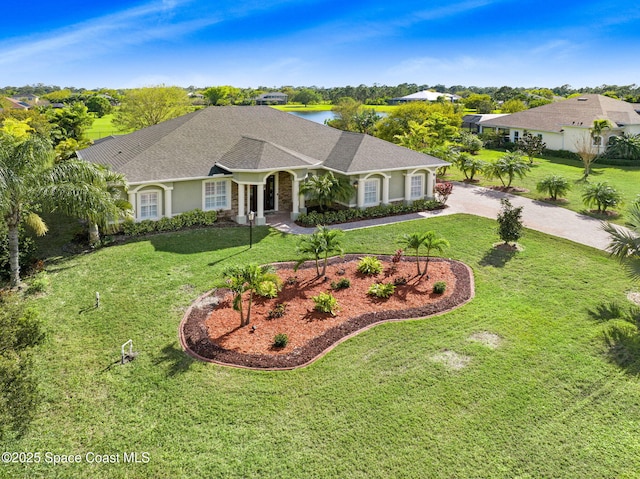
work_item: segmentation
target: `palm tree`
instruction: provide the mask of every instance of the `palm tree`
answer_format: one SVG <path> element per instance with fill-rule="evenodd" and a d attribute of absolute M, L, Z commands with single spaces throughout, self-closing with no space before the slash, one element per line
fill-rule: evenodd
<path fill-rule="evenodd" d="M 398 238 L 398 243 L 406 249 L 415 250 L 416 261 L 417 271 L 417 275 L 421 275 L 420 261 L 419 252 L 420 247 L 424 244 L 425 234 L 423 233 L 413 232 L 415 233 L 406 233 Z"/>
<path fill-rule="evenodd" d="M 23 221 L 38 235 L 44 235 L 48 228 L 36 211 L 57 211 L 71 216 L 82 217 L 89 211 L 95 219 L 117 217 L 118 212 L 111 195 L 96 185 L 104 181 L 104 172 L 97 165 L 77 160 L 70 160 L 54 165 L 51 146 L 48 141 L 36 134 L 31 134 L 27 122 L 24 134 L 10 132 L 5 129 L 0 129 L 0 216 L 8 228 L 10 268 L 10 283 L 12 287 L 20 286 L 20 277 L 18 231 L 19 226 Z"/>
<path fill-rule="evenodd" d="M 611 241 L 607 249 L 611 254 L 622 262 L 626 266 L 631 277 L 637 280 L 640 280 L 640 203 L 635 203 L 631 208 L 629 214 L 630 219 L 627 221 L 628 230 L 620 228 L 608 222 L 603 224 L 603 229 L 611 236 Z"/>
<path fill-rule="evenodd" d="M 233 306 L 234 310 L 239 311 L 240 317 L 240 327 L 247 326 L 250 322 L 250 316 L 254 292 L 260 288 L 260 285 L 266 281 L 271 281 L 277 284 L 278 279 L 272 266 L 261 266 L 254 264 L 249 264 L 242 266 L 233 266 L 226 269 L 223 273 L 226 283 L 234 294 L 234 299 Z M 243 309 L 243 294 L 248 291 L 248 304 L 246 317 L 244 316 Z"/>
<path fill-rule="evenodd" d="M 309 195 L 311 200 L 315 201 L 323 212 L 333 203 L 339 201 L 348 202 L 355 192 L 355 189 L 347 177 L 336 177 L 331 171 L 321 176 L 313 175 L 308 178 L 300 185 L 300 193 Z"/>
<path fill-rule="evenodd" d="M 340 244 L 340 238 L 344 233 L 339 230 L 333 230 L 322 225 L 318 225 L 316 230 L 313 234 L 301 237 L 297 249 L 298 253 L 305 255 L 310 254 L 314 256 L 316 267 L 316 272 L 318 276 L 325 276 L 329 254 L 334 253 L 343 254 L 343 249 Z M 319 260 L 323 256 L 323 268 L 321 273 L 319 267 Z M 296 268 L 300 266 L 306 259 L 303 258 L 296 263 Z"/>
<path fill-rule="evenodd" d="M 429 231 L 424 234 L 423 240 L 423 244 L 426 250 L 426 256 L 425 269 L 422 275 L 427 275 L 427 280 L 429 277 L 427 274 L 429 259 L 432 251 L 440 253 L 440 254 L 444 252 L 444 250 L 450 246 L 449 242 L 444 238 L 437 237 L 436 233 L 433 231 Z"/>
<path fill-rule="evenodd" d="M 564 196 L 571 188 L 570 182 L 565 178 L 559 175 L 551 175 L 547 176 L 537 183 L 537 191 L 541 193 L 545 192 L 549 194 L 551 200 L 556 201 L 558 196 Z"/>
<path fill-rule="evenodd" d="M 603 134 L 605 130 L 611 130 L 611 124 L 609 120 L 605 119 L 595 119 L 590 130 L 590 134 L 594 144 L 597 146 L 597 151 L 599 155 L 600 149 L 603 143 Z"/>
<path fill-rule="evenodd" d="M 608 208 L 617 206 L 622 201 L 622 195 L 613 187 L 606 182 L 600 182 L 593 184 L 588 184 L 585 188 L 582 196 L 583 202 L 587 207 L 596 207 L 598 213 L 604 213 Z"/>
<path fill-rule="evenodd" d="M 340 244 L 340 238 L 345 234 L 340 230 L 334 229 L 330 229 L 322 225 L 317 225 L 317 232 L 324 242 L 324 250 L 323 252 L 324 256 L 323 269 L 321 274 L 323 277 L 326 273 L 329 253 L 338 253 L 342 255 L 344 251 Z"/>
<path fill-rule="evenodd" d="M 504 187 L 507 188 L 511 187 L 513 180 L 516 176 L 522 179 L 531 169 L 529 165 L 524 161 L 520 153 L 516 151 L 517 152 L 508 152 L 495 162 L 489 164 L 484 171 L 487 176 L 499 179 Z M 509 180 L 505 184 L 505 178 Z"/>

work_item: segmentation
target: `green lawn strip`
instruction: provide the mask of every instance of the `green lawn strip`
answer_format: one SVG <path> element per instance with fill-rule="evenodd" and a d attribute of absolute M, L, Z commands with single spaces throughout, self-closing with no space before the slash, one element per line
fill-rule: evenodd
<path fill-rule="evenodd" d="M 112 124 L 113 114 L 108 114 L 100 118 L 96 118 L 93 123 L 91 127 L 87 130 L 86 134 L 87 138 L 94 140 L 102 138 L 113 135 L 120 135 L 128 133 L 132 131 L 123 131 L 118 129 Z"/>
<path fill-rule="evenodd" d="M 209 477 L 587 477 L 632 477 L 640 466 L 639 414 L 640 384 L 606 359 L 601 333 L 604 325 L 593 317 L 598 307 L 613 301 L 626 306 L 625 292 L 632 286 L 617 263 L 600 251 L 528 230 L 521 241 L 525 251 L 504 258 L 490 247 L 497 240 L 495 221 L 466 215 L 454 215 L 347 232 L 343 242 L 348 253 L 394 253 L 398 236 L 406 232 L 434 230 L 452 243 L 446 255 L 464 261 L 474 269 L 477 295 L 472 302 L 450 313 L 423 320 L 380 325 L 345 342 L 323 358 L 304 369 L 274 373 L 239 370 L 194 361 L 182 353 L 177 342 L 177 325 L 189 302 L 214 285 L 228 264 L 295 259 L 296 238 L 256 226 L 253 248 L 248 248 L 247 228 L 208 229 L 161 235 L 67 259 L 51 266 L 52 288 L 48 295 L 34 301 L 45 314 L 50 338 L 37 357 L 44 403 L 26 438 L 3 445 L 6 450 L 36 450 L 70 454 L 146 451 L 152 456 L 149 464 L 3 466 L 7 477 Z M 453 372 L 430 358 L 446 349 L 471 358 L 468 367 Z M 504 342 L 495 351 L 467 339 L 479 330 L 498 334 Z M 140 356 L 125 366 L 118 365 L 121 343 L 131 338 Z M 91 309 L 95 291 L 101 291 L 101 309 Z"/>
<path fill-rule="evenodd" d="M 583 168 L 578 162 L 566 159 L 549 157 L 551 158 L 535 158 L 532 168 L 523 179 L 515 178 L 512 186 L 526 188 L 528 192 L 517 194 L 533 199 L 544 201 L 547 194 L 537 192 L 536 186 L 538 182 L 548 175 L 559 175 L 568 179 L 572 187 L 566 197 L 567 202 L 554 203 L 574 211 L 600 218 L 604 217 L 589 213 L 583 203 L 582 198 L 585 183 L 581 181 Z M 621 215 L 616 218 L 606 218 L 617 223 L 623 224 L 625 220 L 625 209 L 640 193 L 640 168 L 612 166 L 595 163 L 593 174 L 589 176 L 588 181 L 592 183 L 605 181 L 622 193 L 625 203 L 616 209 Z M 478 156 L 481 160 L 494 161 L 501 157 L 505 152 L 491 150 L 482 150 Z M 453 165 L 448 170 L 444 180 L 464 181 L 464 175 Z M 488 180 L 481 174 L 476 176 L 478 186 L 501 186 L 500 180 L 496 179 Z"/>

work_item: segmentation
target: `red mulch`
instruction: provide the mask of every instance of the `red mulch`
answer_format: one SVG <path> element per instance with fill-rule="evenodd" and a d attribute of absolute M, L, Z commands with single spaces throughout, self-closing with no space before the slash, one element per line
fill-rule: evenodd
<path fill-rule="evenodd" d="M 254 296 L 250 325 L 240 329 L 239 312 L 232 310 L 232 293 L 227 289 L 216 290 L 201 298 L 187 311 L 181 325 L 182 346 L 201 358 L 224 364 L 263 369 L 291 368 L 303 365 L 313 360 L 342 339 L 366 327 L 383 321 L 425 317 L 451 309 L 469 300 L 473 296 L 472 279 L 470 269 L 460 262 L 433 257 L 429 262 L 429 278 L 416 275 L 415 258 L 405 257 L 391 275 L 391 256 L 378 256 L 385 266 L 384 272 L 376 276 L 365 276 L 356 271 L 358 259 L 364 255 L 348 255 L 342 258 L 331 258 L 326 277 L 317 277 L 314 262 L 308 262 L 294 272 L 292 263 L 275 264 L 278 274 L 283 281 L 283 288 L 276 299 L 266 299 Z M 397 286 L 394 294 L 389 299 L 377 299 L 366 294 L 373 282 L 390 282 L 401 276 L 407 278 L 407 284 Z M 315 311 L 312 297 L 321 292 L 331 292 L 338 301 L 338 311 L 335 316 Z M 286 312 L 281 318 L 268 319 L 268 313 L 279 303 L 286 303 Z M 290 339 L 285 348 L 273 348 L 274 335 L 285 332 Z M 351 281 L 351 287 L 340 290 L 331 290 L 331 281 L 337 282 L 344 277 Z M 447 288 L 444 294 L 433 294 L 433 284 L 438 281 L 446 282 Z"/>

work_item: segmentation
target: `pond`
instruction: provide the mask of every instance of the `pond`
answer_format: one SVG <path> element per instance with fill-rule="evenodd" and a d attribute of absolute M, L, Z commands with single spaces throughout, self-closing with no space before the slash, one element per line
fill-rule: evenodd
<path fill-rule="evenodd" d="M 317 123 L 324 124 L 326 120 L 331 120 L 335 118 L 335 114 L 331 111 L 307 111 L 309 112 L 301 111 L 290 111 L 288 113 L 313 121 Z M 384 112 L 378 112 L 378 116 L 379 115 L 383 117 L 388 115 Z"/>

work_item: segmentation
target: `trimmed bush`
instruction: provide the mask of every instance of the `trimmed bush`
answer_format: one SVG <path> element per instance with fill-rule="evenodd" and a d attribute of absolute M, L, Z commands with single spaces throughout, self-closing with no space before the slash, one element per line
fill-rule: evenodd
<path fill-rule="evenodd" d="M 301 214 L 296 221 L 300 226 L 315 226 L 320 224 L 325 225 L 343 223 L 365 219 L 374 218 L 425 211 L 437 209 L 442 207 L 441 203 L 435 200 L 417 200 L 407 205 L 401 204 L 381 205 L 363 209 L 354 208 L 335 211 L 329 211 L 322 213 L 313 211 L 306 214 Z"/>
<path fill-rule="evenodd" d="M 286 303 L 278 303 L 274 308 L 268 312 L 267 319 L 274 319 L 279 318 L 284 316 L 286 312 Z"/>
<path fill-rule="evenodd" d="M 335 316 L 335 312 L 337 311 L 338 307 L 336 298 L 332 294 L 328 293 L 321 293 L 316 296 L 313 296 L 312 298 L 315 304 L 314 309 L 319 312 L 328 313 Z"/>
<path fill-rule="evenodd" d="M 437 294 L 442 294 L 445 292 L 447 284 L 443 281 L 439 281 L 435 283 L 433 287 L 433 292 Z"/>
<path fill-rule="evenodd" d="M 184 228 L 208 226 L 215 224 L 217 217 L 217 211 L 204 211 L 198 209 L 182 213 L 170 218 L 164 217 L 156 221 L 150 220 L 144 220 L 137 223 L 132 220 L 125 221 L 122 225 L 122 231 L 125 235 L 132 236 L 137 236 L 157 232 L 176 231 Z"/>
<path fill-rule="evenodd" d="M 392 283 L 374 283 L 369 287 L 367 294 L 379 298 L 383 298 L 385 299 L 390 297 L 395 291 L 395 285 Z"/>
<path fill-rule="evenodd" d="M 381 261 L 377 257 L 373 256 L 366 256 L 361 258 L 358 264 L 357 271 L 363 274 L 368 275 L 375 275 L 381 273 L 383 270 L 383 266 Z"/>
<path fill-rule="evenodd" d="M 273 346 L 277 348 L 281 348 L 285 347 L 288 343 L 289 339 L 287 334 L 283 333 L 279 333 L 274 336 Z"/>

